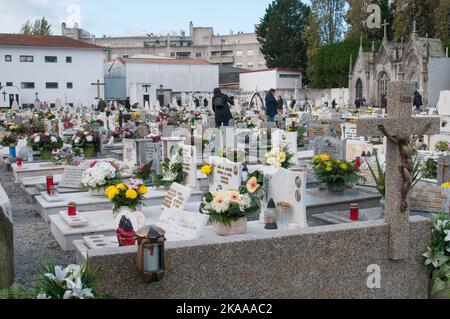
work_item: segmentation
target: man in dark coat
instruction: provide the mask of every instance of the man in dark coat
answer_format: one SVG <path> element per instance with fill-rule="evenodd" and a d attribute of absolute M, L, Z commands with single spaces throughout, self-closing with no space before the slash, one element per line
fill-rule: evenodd
<path fill-rule="evenodd" d="M 273 89 L 270 89 L 265 99 L 266 105 L 267 114 L 268 118 L 268 122 L 272 122 L 271 123 L 275 122 L 275 117 L 277 113 L 278 104 L 276 98 L 275 100 L 274 93 L 277 92 Z"/>
<path fill-rule="evenodd" d="M 420 110 L 423 104 L 422 98 L 421 94 L 417 91 L 415 91 L 414 96 L 413 103 L 414 107 L 418 110 Z"/>
<path fill-rule="evenodd" d="M 218 87 L 214 91 L 214 96 L 212 100 L 212 106 L 215 116 L 216 128 L 220 128 L 222 126 L 229 126 L 229 121 L 233 118 L 230 109 L 230 105 L 234 105 L 233 101 L 225 94 L 224 95 Z"/>

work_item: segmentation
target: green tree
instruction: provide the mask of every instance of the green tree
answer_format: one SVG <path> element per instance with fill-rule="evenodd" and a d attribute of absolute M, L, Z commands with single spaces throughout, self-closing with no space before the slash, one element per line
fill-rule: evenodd
<path fill-rule="evenodd" d="M 312 0 L 312 6 L 311 8 L 315 13 L 320 26 L 320 32 L 322 43 L 326 44 L 330 44 L 334 43 L 338 41 L 342 38 L 344 27 L 343 23 L 345 14 L 345 7 L 346 5 L 345 0 Z"/>
<path fill-rule="evenodd" d="M 429 37 L 434 37 L 436 32 L 435 27 L 436 22 L 435 19 L 435 9 L 438 5 L 439 0 L 397 0 L 396 7 L 396 13 L 394 21 L 394 28 L 395 30 L 394 35 L 396 42 L 403 38 L 408 41 L 412 32 L 413 22 L 416 21 L 417 25 L 417 31 L 420 36 L 424 36 L 428 33 Z"/>
<path fill-rule="evenodd" d="M 51 25 L 44 16 L 42 19 L 38 19 L 33 23 L 30 22 L 32 21 L 27 21 L 21 28 L 21 33 L 24 34 L 45 35 L 50 35 L 52 34 Z"/>
<path fill-rule="evenodd" d="M 440 0 L 435 10 L 435 37 L 441 39 L 442 41 L 446 41 L 450 39 L 449 29 L 450 9 L 450 0 Z"/>
<path fill-rule="evenodd" d="M 261 44 L 261 53 L 265 56 L 268 67 L 284 67 L 297 68 L 301 67 L 306 68 L 307 64 L 307 54 L 306 56 L 307 45 L 304 36 L 304 29 L 308 26 L 310 9 L 309 7 L 298 0 L 275 0 L 268 7 L 265 15 L 256 29 L 256 33 L 258 40 Z"/>
<path fill-rule="evenodd" d="M 318 52 L 319 52 L 321 45 L 320 32 L 320 28 L 316 13 L 312 9 L 309 16 L 309 25 L 305 29 L 303 35 L 307 43 L 307 69 L 306 68 L 307 78 L 309 79 L 313 78 L 313 72 L 314 70 L 313 65 Z"/>

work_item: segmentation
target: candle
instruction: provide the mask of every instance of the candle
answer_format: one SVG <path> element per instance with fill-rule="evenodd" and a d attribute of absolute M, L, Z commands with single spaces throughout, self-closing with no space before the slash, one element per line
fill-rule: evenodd
<path fill-rule="evenodd" d="M 46 179 L 46 187 L 48 195 L 52 195 L 50 193 L 50 189 L 53 185 L 54 181 L 53 180 L 53 176 L 47 176 Z"/>
<path fill-rule="evenodd" d="M 361 157 L 357 156 L 359 157 L 356 157 L 356 167 L 359 169 L 361 166 Z"/>
<path fill-rule="evenodd" d="M 350 211 L 350 220 L 353 221 L 359 221 L 359 204 L 355 203 L 356 204 L 351 204 Z"/>
<path fill-rule="evenodd" d="M 144 253 L 144 270 L 147 272 L 156 272 L 161 271 L 161 266 L 160 253 L 161 245 L 159 244 L 155 244 L 150 247 L 146 247 Z"/>
<path fill-rule="evenodd" d="M 68 215 L 71 216 L 76 216 L 77 214 L 77 206 L 75 202 L 70 202 L 68 205 Z"/>
<path fill-rule="evenodd" d="M 18 168 L 21 168 L 22 166 L 22 158 L 18 157 L 17 160 L 17 164 Z"/>

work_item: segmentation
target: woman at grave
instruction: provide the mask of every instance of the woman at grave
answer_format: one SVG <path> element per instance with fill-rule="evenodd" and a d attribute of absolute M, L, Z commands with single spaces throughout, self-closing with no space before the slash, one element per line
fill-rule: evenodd
<path fill-rule="evenodd" d="M 225 126 L 225 127 L 229 126 L 229 123 L 232 118 L 232 115 L 230 109 L 230 104 L 234 105 L 233 101 L 225 94 L 224 95 L 218 87 L 214 91 L 214 96 L 212 102 L 212 106 L 215 116 L 216 128 L 220 128 L 221 126 Z"/>
<path fill-rule="evenodd" d="M 268 118 L 268 122 L 272 122 L 271 123 L 275 122 L 275 117 L 277 113 L 277 109 L 278 105 L 277 101 L 274 96 L 275 91 L 276 93 L 275 89 L 270 89 L 265 99 L 266 105 L 267 114 Z"/>

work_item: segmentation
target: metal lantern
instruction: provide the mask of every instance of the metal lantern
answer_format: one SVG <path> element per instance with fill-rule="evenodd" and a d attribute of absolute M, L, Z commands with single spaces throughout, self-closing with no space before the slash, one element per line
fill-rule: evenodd
<path fill-rule="evenodd" d="M 164 277 L 165 273 L 165 259 L 164 244 L 166 240 L 164 230 L 156 226 L 146 226 L 137 231 L 138 250 L 136 259 L 137 269 L 141 276 L 144 282 L 148 283 L 161 281 Z"/>

